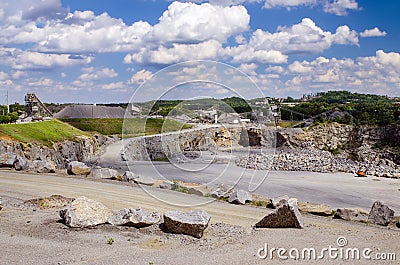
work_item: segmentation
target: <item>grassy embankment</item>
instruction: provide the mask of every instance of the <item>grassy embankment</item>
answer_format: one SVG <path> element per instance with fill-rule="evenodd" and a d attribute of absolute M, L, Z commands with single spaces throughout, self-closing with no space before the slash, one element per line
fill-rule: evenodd
<path fill-rule="evenodd" d="M 10 124 L 0 125 L 0 137 L 4 139 L 13 139 L 25 143 L 35 143 L 39 144 L 48 145 L 53 142 L 56 142 L 66 140 L 71 140 L 78 136 L 83 136 L 81 135 L 89 136 L 90 134 L 82 131 L 68 124 L 61 122 L 57 120 L 53 120 L 49 121 L 35 123 L 21 124 Z"/>
<path fill-rule="evenodd" d="M 128 119 L 117 118 L 109 119 L 98 119 L 82 118 L 80 119 L 62 119 L 62 121 L 67 123 L 83 131 L 90 132 L 96 132 L 100 133 L 104 135 L 114 135 L 116 134 L 121 136 L 122 130 L 124 137 L 132 137 L 144 135 L 148 135 L 157 134 L 163 132 L 178 131 L 176 130 L 191 128 L 191 125 L 183 124 L 177 121 L 166 119 L 167 120 L 151 118 L 147 119 L 138 118 Z"/>

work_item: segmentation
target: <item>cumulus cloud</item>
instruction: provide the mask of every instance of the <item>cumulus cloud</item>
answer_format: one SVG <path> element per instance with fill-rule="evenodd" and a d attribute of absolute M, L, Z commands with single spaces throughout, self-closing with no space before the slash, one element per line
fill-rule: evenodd
<path fill-rule="evenodd" d="M 114 69 L 106 68 L 99 69 L 95 70 L 95 69 L 91 67 L 92 68 L 84 68 L 82 69 L 84 73 L 79 76 L 79 79 L 86 81 L 92 81 L 104 79 L 113 78 L 118 76 Z"/>
<path fill-rule="evenodd" d="M 348 14 L 348 10 L 358 10 L 360 9 L 356 0 L 326 0 L 324 6 L 324 10 L 325 12 L 334 14 L 340 16 L 344 16 Z"/>
<path fill-rule="evenodd" d="M 286 63 L 289 54 L 315 53 L 319 53 L 329 48 L 334 44 L 343 44 L 358 45 L 358 33 L 347 26 L 341 26 L 337 28 L 335 33 L 323 30 L 315 24 L 315 22 L 309 18 L 304 18 L 301 22 L 290 27 L 278 27 L 277 32 L 272 33 L 258 29 L 252 35 L 248 43 L 234 47 L 227 47 L 224 51 L 225 55 L 233 57 L 232 62 L 248 63 L 252 62 L 267 63 Z"/>
<path fill-rule="evenodd" d="M 258 65 L 254 63 L 249 63 L 251 64 L 242 64 L 237 68 L 240 70 L 249 75 L 257 75 L 256 71 L 255 71 L 258 67 Z"/>
<path fill-rule="evenodd" d="M 128 84 L 141 84 L 146 81 L 150 79 L 153 75 L 153 73 L 147 70 L 143 69 L 139 71 L 132 75 L 131 79 L 128 82 Z"/>
<path fill-rule="evenodd" d="M 264 7 L 268 9 L 278 7 L 284 7 L 288 8 L 293 7 L 304 5 L 305 6 L 311 6 L 316 4 L 317 2 L 317 0 L 266 0 L 264 6 Z"/>
<path fill-rule="evenodd" d="M 267 75 L 265 76 L 259 75 L 259 83 L 268 81 L 271 86 L 276 86 L 281 91 L 302 91 L 302 93 L 312 92 L 330 89 L 349 89 L 355 91 L 377 93 L 377 92 L 390 95 L 397 92 L 400 87 L 400 54 L 395 52 L 385 52 L 379 49 L 374 56 L 364 57 L 359 57 L 356 59 L 346 58 L 342 59 L 319 57 L 311 61 L 295 61 L 286 67 L 277 66 L 267 67 L 266 73 L 272 73 L 280 78 L 275 80 L 273 76 Z M 281 80 L 288 80 L 282 84 Z M 309 91 L 303 89 L 308 87 Z"/>
<path fill-rule="evenodd" d="M 50 69 L 58 67 L 67 67 L 85 64 L 87 64 L 91 62 L 93 58 L 90 56 L 79 56 L 79 58 L 74 58 L 67 54 L 53 54 L 41 53 L 37 52 L 25 51 L 15 48 L 0 48 L 0 64 L 11 66 L 12 69 L 17 70 L 31 70 L 46 69 Z"/>
<path fill-rule="evenodd" d="M 367 30 L 364 30 L 366 31 L 360 33 L 360 36 L 363 37 L 382 37 L 387 35 L 388 34 L 384 31 L 382 31 L 377 27 L 375 27 L 375 28 Z"/>

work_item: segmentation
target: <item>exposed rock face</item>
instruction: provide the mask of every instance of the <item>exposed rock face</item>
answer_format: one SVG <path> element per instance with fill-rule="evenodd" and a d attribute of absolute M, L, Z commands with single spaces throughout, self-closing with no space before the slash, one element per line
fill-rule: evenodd
<path fill-rule="evenodd" d="M 296 205 L 287 203 L 289 202 L 285 202 L 279 206 L 275 211 L 267 215 L 255 225 L 255 227 L 262 228 L 304 228 L 304 227 L 301 215 Z"/>
<path fill-rule="evenodd" d="M 252 196 L 249 192 L 242 190 L 235 190 L 230 196 L 228 200 L 229 203 L 239 204 L 243 204 L 243 205 L 247 202 L 251 202 L 252 200 Z"/>
<path fill-rule="evenodd" d="M 368 218 L 368 221 L 371 223 L 386 226 L 390 223 L 391 220 L 394 216 L 394 211 L 387 206 L 383 204 L 379 201 L 375 201 L 370 211 Z"/>
<path fill-rule="evenodd" d="M 207 212 L 198 210 L 192 210 L 187 212 L 173 211 L 166 212 L 164 215 L 164 225 L 166 230 L 172 233 L 184 234 L 192 236 L 200 239 L 203 235 L 204 231 L 207 227 L 211 218 Z"/>
<path fill-rule="evenodd" d="M 84 175 L 86 176 L 90 174 L 92 169 L 85 164 L 81 162 L 75 161 L 73 161 L 69 163 L 67 167 L 67 173 L 70 175 Z"/>
<path fill-rule="evenodd" d="M 106 223 L 110 217 L 114 214 L 111 210 L 101 203 L 87 198 L 83 196 L 76 199 L 67 207 L 59 212 L 60 216 L 65 224 L 70 227 L 77 228 L 89 227 L 98 225 Z"/>
<path fill-rule="evenodd" d="M 108 219 L 108 223 L 119 226 L 130 226 L 138 228 L 144 227 L 156 224 L 160 221 L 160 214 L 157 212 L 147 212 L 140 209 L 136 209 L 132 208 L 128 209 L 126 208 L 119 211 Z"/>
<path fill-rule="evenodd" d="M 299 210 L 304 213 L 309 213 L 314 215 L 325 216 L 330 216 L 332 215 L 332 211 L 330 207 L 330 206 L 323 204 L 317 204 L 306 202 L 299 202 L 298 205 Z"/>
<path fill-rule="evenodd" d="M 231 134 L 226 128 L 222 128 L 222 129 L 215 133 L 215 136 L 214 141 L 217 146 L 220 147 L 228 148 L 232 146 L 232 138 Z"/>
<path fill-rule="evenodd" d="M 341 208 L 337 209 L 334 217 L 337 218 L 339 218 L 348 221 L 352 221 L 367 222 L 369 213 L 366 211 L 362 209 L 358 208 Z"/>
<path fill-rule="evenodd" d="M 33 144 L 24 144 L 14 141 L 4 140 L 0 140 L 0 167 L 14 167 L 18 170 L 26 170 L 34 168 L 34 165 L 29 165 L 34 161 L 47 161 L 53 163 L 57 169 L 65 169 L 70 161 L 89 161 L 101 148 L 105 144 L 112 141 L 112 139 L 101 135 L 96 135 L 92 137 L 84 137 L 86 136 L 77 137 L 75 141 L 66 141 L 54 143 L 52 146 L 41 146 Z M 24 163 L 27 162 L 28 166 Z"/>

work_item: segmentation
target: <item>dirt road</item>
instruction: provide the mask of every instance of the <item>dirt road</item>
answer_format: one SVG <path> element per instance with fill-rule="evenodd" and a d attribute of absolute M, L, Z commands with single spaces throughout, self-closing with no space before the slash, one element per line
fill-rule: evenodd
<path fill-rule="evenodd" d="M 213 202 L 196 207 L 208 211 L 212 217 L 212 223 L 201 240 L 187 236 L 164 233 L 158 226 L 141 229 L 105 225 L 90 229 L 71 229 L 59 222 L 58 209 L 41 210 L 23 207 L 23 200 L 57 194 L 69 197 L 84 195 L 102 202 L 114 210 L 126 207 L 138 207 L 148 210 L 156 210 L 162 212 L 173 209 L 187 210 L 186 209 L 164 203 L 152 197 L 140 188 L 115 182 L 96 182 L 86 179 L 66 176 L 23 174 L 0 171 L 0 192 L 5 208 L 0 211 L 0 264 L 172 264 L 356 264 L 397 264 L 394 259 L 400 259 L 400 248 L 398 241 L 400 230 L 394 227 L 389 228 L 343 221 L 325 217 L 303 216 L 306 229 L 254 229 L 250 227 L 270 210 L 263 208 L 231 205 L 223 202 Z M 372 250 L 369 260 L 363 256 L 349 260 L 344 257 L 324 255 L 321 259 L 317 260 L 307 258 L 298 260 L 280 258 L 276 253 L 261 260 L 258 254 L 265 255 L 263 250 L 266 246 L 270 251 L 272 248 L 297 249 L 301 252 L 305 248 L 314 248 L 320 257 L 322 249 L 331 247 L 344 250 L 348 248 L 363 250 L 367 248 Z M 175 202 L 205 203 L 208 199 L 172 191 L 156 190 L 155 193 Z M 371 259 L 382 253 L 395 254 L 389 261 L 375 261 Z M 347 246 L 338 248 L 337 239 L 345 237 Z M 107 244 L 111 238 L 114 244 Z"/>

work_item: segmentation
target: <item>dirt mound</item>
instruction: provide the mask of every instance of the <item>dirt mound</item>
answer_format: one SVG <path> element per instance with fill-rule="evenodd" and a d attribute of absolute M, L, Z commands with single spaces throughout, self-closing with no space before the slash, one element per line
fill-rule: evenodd
<path fill-rule="evenodd" d="M 44 198 L 33 199 L 23 202 L 27 205 L 36 206 L 42 209 L 59 208 L 64 207 L 71 203 L 74 199 L 72 198 L 67 198 L 63 196 L 59 195 L 52 195 L 52 196 Z"/>
<path fill-rule="evenodd" d="M 121 107 L 96 106 L 92 105 L 70 105 L 54 115 L 54 117 L 59 119 L 68 118 L 124 118 L 125 113 L 125 109 Z"/>

